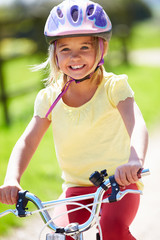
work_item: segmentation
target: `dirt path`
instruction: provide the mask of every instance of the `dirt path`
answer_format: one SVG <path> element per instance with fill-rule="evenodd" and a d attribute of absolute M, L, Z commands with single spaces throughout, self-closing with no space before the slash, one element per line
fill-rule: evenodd
<path fill-rule="evenodd" d="M 144 190 L 143 195 L 141 198 L 141 203 L 139 211 L 135 220 L 131 228 L 135 234 L 138 240 L 156 240 L 160 239 L 159 223 L 160 215 L 160 209 L 159 205 L 160 201 L 159 180 L 160 168 L 160 126 L 153 131 L 150 139 L 148 152 L 147 155 L 145 166 L 150 168 L 151 175 L 149 176 L 144 178 L 144 182 L 145 186 Z"/>
<path fill-rule="evenodd" d="M 130 52 L 129 54 L 129 58 L 130 62 L 135 64 L 138 65 L 149 66 L 153 66 L 157 67 L 160 66 L 160 48 L 157 48 L 153 49 L 149 49 L 135 50 Z"/>
<path fill-rule="evenodd" d="M 159 150 L 160 142 L 160 127 L 155 129 L 152 133 L 150 137 L 149 147 L 146 160 L 145 167 L 150 169 L 151 175 L 144 178 L 144 182 L 145 186 L 139 210 L 137 215 L 131 227 L 131 230 L 134 234 L 137 240 L 156 240 L 160 239 L 159 223 L 160 215 L 160 209 L 159 205 L 160 201 L 160 192 L 158 188 L 158 184 L 160 169 L 160 148 Z M 12 239 L 21 240 L 26 240 L 31 239 L 38 240 L 39 232 L 42 227 L 43 227 L 43 223 L 41 219 L 36 217 L 30 217 L 23 220 L 25 224 L 23 228 L 17 229 L 13 229 L 11 236 L 3 237 L 0 238 L 2 240 L 14 240 Z M 95 239 L 91 233 L 89 233 L 88 240 L 93 240 Z"/>

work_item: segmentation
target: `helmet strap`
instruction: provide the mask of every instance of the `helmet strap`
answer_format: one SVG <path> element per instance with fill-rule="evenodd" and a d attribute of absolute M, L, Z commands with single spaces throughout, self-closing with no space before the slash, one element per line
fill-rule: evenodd
<path fill-rule="evenodd" d="M 104 50 L 103 39 L 101 38 L 99 38 L 99 43 L 101 54 L 101 58 L 98 64 L 98 66 L 100 66 L 104 64 L 104 60 L 103 56 L 104 54 Z"/>
<path fill-rule="evenodd" d="M 61 93 L 60 93 L 51 106 L 45 116 L 47 119 L 48 116 L 59 101 L 66 92 L 68 89 L 70 85 L 73 81 L 74 81 L 76 80 L 72 79 L 68 81 L 67 81 L 62 89 Z"/>

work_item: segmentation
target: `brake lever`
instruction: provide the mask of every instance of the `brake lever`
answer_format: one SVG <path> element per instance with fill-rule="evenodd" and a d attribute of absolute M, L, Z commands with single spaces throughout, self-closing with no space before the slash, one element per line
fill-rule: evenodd
<path fill-rule="evenodd" d="M 120 191 L 118 192 L 116 197 L 117 201 L 121 200 L 125 195 L 130 193 L 133 194 L 138 194 L 142 195 L 144 193 L 140 190 L 137 190 L 127 189 L 123 191 Z"/>
<path fill-rule="evenodd" d="M 1 213 L 0 214 L 0 218 L 5 216 L 11 213 L 15 215 L 16 217 L 20 217 L 19 214 L 18 210 L 17 209 L 13 210 L 15 209 L 9 209 Z M 31 214 L 32 216 L 32 212 L 28 211 L 26 211 L 25 214 L 26 217 L 30 216 Z"/>
<path fill-rule="evenodd" d="M 127 190 L 121 191 L 120 192 L 120 188 L 115 179 L 114 175 L 110 177 L 109 178 L 111 185 L 111 187 L 112 191 L 110 196 L 108 198 L 108 202 L 115 202 L 121 200 L 125 195 L 129 193 L 136 194 L 141 194 L 141 195 L 143 194 L 141 190 L 125 189 Z"/>
<path fill-rule="evenodd" d="M 109 180 L 111 184 L 111 190 L 112 188 L 111 194 L 108 198 L 108 199 L 110 203 L 113 202 L 117 201 L 117 195 L 120 191 L 120 188 L 118 184 L 115 179 L 114 175 L 112 176 L 111 177 L 110 175 Z"/>
<path fill-rule="evenodd" d="M 1 213 L 0 214 L 0 218 L 11 213 L 12 213 L 16 216 L 18 216 L 18 212 L 17 209 L 13 210 L 14 209 L 9 209 L 5 211 Z"/>
<path fill-rule="evenodd" d="M 17 212 L 19 217 L 26 217 L 27 215 L 26 209 L 27 210 L 29 209 L 27 208 L 26 208 L 28 201 L 28 200 L 25 196 L 28 191 L 19 191 L 18 196 L 18 200 L 16 206 Z"/>

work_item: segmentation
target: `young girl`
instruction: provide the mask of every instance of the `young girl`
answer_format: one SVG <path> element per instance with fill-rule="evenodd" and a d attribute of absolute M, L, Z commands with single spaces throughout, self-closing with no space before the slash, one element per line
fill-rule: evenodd
<path fill-rule="evenodd" d="M 0 188 L 0 202 L 8 204 L 15 204 L 17 200 L 17 194 L 20 189 L 20 179 L 48 127 L 52 124 L 56 152 L 59 163 L 62 170 L 62 177 L 64 181 L 63 188 L 63 195 L 67 197 L 94 192 L 96 188 L 90 183 L 88 179 L 91 173 L 97 170 L 107 169 L 109 175 L 115 174 L 116 181 L 122 187 L 136 189 L 140 187 L 137 174 L 138 170 L 143 167 L 147 147 L 148 137 L 146 127 L 142 116 L 139 109 L 134 100 L 134 94 L 127 81 L 127 75 L 117 75 L 105 72 L 103 65 L 103 58 L 107 51 L 112 28 L 110 20 L 100 5 L 88 0 L 66 0 L 53 8 L 47 20 L 45 28 L 45 35 L 49 42 L 49 61 L 51 68 L 51 73 L 47 87 L 39 92 L 35 102 L 34 116 L 25 131 L 16 144 L 11 155 L 4 183 Z M 139 195 L 128 195 L 119 202 L 102 205 L 101 217 L 100 221 L 104 240 L 126 240 L 135 239 L 129 231 L 129 227 L 135 216 L 139 205 Z M 70 221 L 82 223 L 88 218 L 88 212 L 81 210 L 81 212 L 75 212 L 66 217 L 61 218 L 57 220 L 57 224 L 63 225 L 67 225 Z M 59 209 L 54 211 L 63 211 L 63 208 Z M 83 202 L 87 204 L 89 200 Z M 105 195 L 109 194 L 108 190 Z"/>

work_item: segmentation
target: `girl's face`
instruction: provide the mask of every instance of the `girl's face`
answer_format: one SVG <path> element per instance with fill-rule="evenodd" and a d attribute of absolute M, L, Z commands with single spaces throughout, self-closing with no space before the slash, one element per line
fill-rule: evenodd
<path fill-rule="evenodd" d="M 56 54 L 58 62 L 59 68 L 67 75 L 75 79 L 80 79 L 91 73 L 91 72 L 96 60 L 96 52 L 95 45 L 93 42 L 93 38 L 89 36 L 84 36 L 86 37 L 75 37 L 59 39 L 57 42 L 56 50 Z"/>

